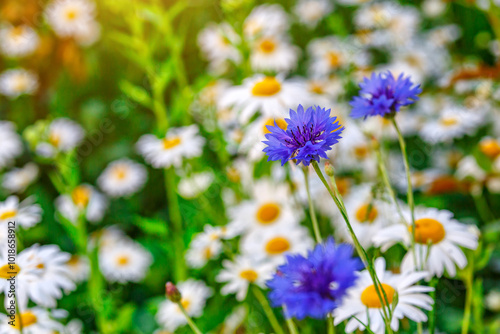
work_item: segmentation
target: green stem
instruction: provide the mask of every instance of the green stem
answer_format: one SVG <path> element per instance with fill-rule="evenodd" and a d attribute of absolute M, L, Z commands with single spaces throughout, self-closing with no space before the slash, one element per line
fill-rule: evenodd
<path fill-rule="evenodd" d="M 281 327 L 274 313 L 269 304 L 267 299 L 262 292 L 257 286 L 253 286 L 253 292 L 255 296 L 258 300 L 262 307 L 273 329 L 276 334 L 285 334 L 283 329 Z"/>
<path fill-rule="evenodd" d="M 333 316 L 329 315 L 327 318 L 327 333 L 330 334 L 335 334 L 335 329 Z"/>
<path fill-rule="evenodd" d="M 356 250 L 368 271 L 372 279 L 377 294 L 382 305 L 386 305 L 388 307 L 382 307 L 383 316 L 388 333 L 392 334 L 392 330 L 390 327 L 391 312 L 389 303 L 384 289 L 382 288 L 375 271 L 373 265 L 369 260 L 366 252 L 361 245 L 352 227 L 340 193 L 337 188 L 335 178 L 333 172 L 331 175 L 333 186 L 333 191 L 330 187 L 316 161 L 313 161 L 312 164 L 315 171 L 339 209 L 344 219 Z"/>
<path fill-rule="evenodd" d="M 476 209 L 481 219 L 485 224 L 495 219 L 493 214 L 491 210 L 490 209 L 485 197 L 484 198 L 484 193 L 478 194 L 473 191 L 471 191 L 471 195 L 473 198 Z"/>
<path fill-rule="evenodd" d="M 437 295 L 436 290 L 438 279 L 437 278 L 433 278 L 430 283 L 430 286 L 434 288 L 434 289 L 430 294 L 430 295 L 434 302 L 432 309 L 430 312 L 429 317 L 429 326 L 428 331 L 429 329 L 429 334 L 434 334 L 435 330 L 436 320 L 436 313 L 437 309 L 436 300 Z"/>
<path fill-rule="evenodd" d="M 407 152 L 406 144 L 403 136 L 398 126 L 394 115 L 391 120 L 395 129 L 397 133 L 400 148 L 402 152 L 407 181 L 407 196 L 408 204 L 410 208 L 411 216 L 411 224 L 412 228 L 411 239 L 411 245 L 413 250 L 412 254 L 413 254 L 415 266 L 418 265 L 416 253 L 415 242 L 415 236 L 416 230 L 414 208 L 415 206 L 414 201 L 411 174 Z"/>
<path fill-rule="evenodd" d="M 313 228 L 315 237 L 317 243 L 321 243 L 322 241 L 321 235 L 316 215 L 315 211 L 310 192 L 309 181 L 308 170 L 307 168 L 303 168 L 304 175 L 305 181 L 305 186 L 307 194 L 310 216 L 312 223 Z"/>
<path fill-rule="evenodd" d="M 168 209 L 173 239 L 175 270 L 174 278 L 177 282 L 185 280 L 187 276 L 187 269 L 185 264 L 184 255 L 183 227 L 182 218 L 176 191 L 175 172 L 174 168 L 164 169 L 165 179 L 165 185 L 168 204 Z"/>
<path fill-rule="evenodd" d="M 198 334 L 202 334 L 202 332 L 197 326 L 193 320 L 188 314 L 186 310 L 183 306 L 181 302 L 178 302 L 177 304 L 185 317 L 188 323 L 188 324 L 194 333 Z"/>
<path fill-rule="evenodd" d="M 282 305 L 285 316 L 287 326 L 289 330 L 290 334 L 298 334 L 298 331 L 296 326 L 292 318 L 288 316 L 287 310 L 285 305 Z"/>
<path fill-rule="evenodd" d="M 466 334 L 469 332 L 471 313 L 472 306 L 473 288 L 473 274 L 474 276 L 473 270 L 474 264 L 472 259 L 467 270 L 466 275 L 464 282 L 466 289 L 465 303 L 463 320 L 461 333 Z"/>

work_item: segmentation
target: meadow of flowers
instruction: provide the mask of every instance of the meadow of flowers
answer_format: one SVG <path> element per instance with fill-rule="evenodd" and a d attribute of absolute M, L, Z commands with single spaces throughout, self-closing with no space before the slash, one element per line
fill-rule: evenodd
<path fill-rule="evenodd" d="M 324 0 L 0 0 L 0 297 L 4 305 L 0 314 L 0 334 L 165 333 L 329 333 L 450 333 L 500 334 L 500 0 L 414 0 L 408 1 Z"/>

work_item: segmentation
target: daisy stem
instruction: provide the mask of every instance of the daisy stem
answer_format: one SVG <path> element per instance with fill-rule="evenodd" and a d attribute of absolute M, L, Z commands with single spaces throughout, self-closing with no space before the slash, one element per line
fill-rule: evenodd
<path fill-rule="evenodd" d="M 495 220 L 494 216 L 491 210 L 490 209 L 485 196 L 484 195 L 482 188 L 481 191 L 477 192 L 473 190 L 470 192 L 472 197 L 473 198 L 476 209 L 481 219 L 485 224 L 491 221 Z"/>
<path fill-rule="evenodd" d="M 373 139 L 374 146 L 380 174 L 387 190 L 395 205 L 397 209 L 398 213 L 403 221 L 405 221 L 405 219 L 395 193 L 390 183 L 386 166 L 385 167 L 384 161 L 382 155 L 382 150 L 379 142 Z"/>
<path fill-rule="evenodd" d="M 262 307 L 273 329 L 276 334 L 285 334 L 283 329 L 281 327 L 273 311 L 269 304 L 268 300 L 262 292 L 257 286 L 253 286 L 252 290 L 255 296 L 258 300 Z"/>
<path fill-rule="evenodd" d="M 414 258 L 415 268 L 418 264 L 415 249 L 415 236 L 416 230 L 414 208 L 415 207 L 413 193 L 412 183 L 409 162 L 406 145 L 404 138 L 395 119 L 394 115 L 391 120 L 395 129 L 397 133 L 400 148 L 402 152 L 407 181 L 407 196 L 408 204 L 410 208 L 412 229 L 411 232 L 411 246 L 414 251 L 412 253 Z"/>
<path fill-rule="evenodd" d="M 327 333 L 330 334 L 335 334 L 335 329 L 334 320 L 332 315 L 328 315 L 327 318 Z"/>
<path fill-rule="evenodd" d="M 193 320 L 188 314 L 181 302 L 177 302 L 177 304 L 181 311 L 185 317 L 188 323 L 188 324 L 194 333 L 198 334 L 202 334 L 202 332 L 197 326 Z"/>
<path fill-rule="evenodd" d="M 298 334 L 298 330 L 292 318 L 288 316 L 286 305 L 283 305 L 283 309 L 285 316 L 287 326 L 289 330 L 290 334 Z"/>
<path fill-rule="evenodd" d="M 165 179 L 165 185 L 168 204 L 168 211 L 172 232 L 175 262 L 175 270 L 174 277 L 175 281 L 183 281 L 187 276 L 187 272 L 184 259 L 184 252 L 183 229 L 182 218 L 176 191 L 175 172 L 174 168 L 164 169 Z"/>
<path fill-rule="evenodd" d="M 307 193 L 309 208 L 310 215 L 314 232 L 315 238 L 317 242 L 317 243 L 321 243 L 322 241 L 321 235 L 316 215 L 315 211 L 310 192 L 309 181 L 308 169 L 307 168 L 303 168 L 304 175 L 305 181 L 305 186 Z"/>
<path fill-rule="evenodd" d="M 372 262 L 368 260 L 368 255 L 361 245 L 352 227 L 340 193 L 339 193 L 333 172 L 331 175 L 333 186 L 333 190 L 331 189 L 322 172 L 317 162 L 314 161 L 310 163 L 314 166 L 313 167 L 339 209 L 345 221 L 357 252 L 371 276 L 377 294 L 382 305 L 390 305 L 385 291 L 382 287 L 381 283 L 378 278 Z M 381 307 L 384 317 L 383 317 L 389 334 L 393 333 L 390 327 L 391 312 L 389 307 Z"/>
<path fill-rule="evenodd" d="M 434 301 L 433 307 L 429 315 L 429 327 L 428 325 L 429 334 L 434 334 L 435 330 L 436 316 L 437 305 L 436 304 L 436 295 L 437 297 L 436 290 L 438 280 L 437 278 L 433 278 L 430 283 L 430 286 L 434 288 L 434 289 L 430 294 L 431 297 Z"/>
<path fill-rule="evenodd" d="M 464 309 L 464 313 L 462 325 L 462 329 L 461 334 L 468 334 L 469 330 L 471 315 L 472 305 L 473 289 L 474 261 L 473 257 L 471 257 L 470 263 L 465 274 L 465 278 L 463 279 L 466 289 L 465 304 Z"/>

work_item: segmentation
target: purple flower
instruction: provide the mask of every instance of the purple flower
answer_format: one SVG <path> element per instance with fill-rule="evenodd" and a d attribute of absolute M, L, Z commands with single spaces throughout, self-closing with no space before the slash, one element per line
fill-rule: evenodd
<path fill-rule="evenodd" d="M 338 122 L 336 117 L 330 117 L 330 109 L 326 110 L 318 106 L 314 108 L 310 107 L 305 112 L 303 106 L 299 105 L 296 111 L 290 110 L 290 118 L 285 119 L 287 125 L 286 130 L 280 128 L 274 121 L 274 126 L 266 126 L 270 133 L 266 134 L 267 141 L 262 141 L 268 145 L 263 151 L 268 155 L 268 161 L 274 161 L 281 160 L 282 166 L 291 159 L 295 159 L 297 164 L 302 163 L 307 167 L 313 159 L 319 163 L 320 157 L 327 159 L 326 153 L 341 138 L 340 134 L 345 128 Z"/>
<path fill-rule="evenodd" d="M 337 245 L 331 237 L 323 244 L 318 244 L 306 257 L 299 255 L 288 255 L 286 264 L 278 267 L 278 271 L 271 280 L 266 283 L 271 290 L 269 296 L 272 306 L 277 307 L 286 306 L 287 316 L 302 319 L 308 316 L 312 318 L 323 319 L 338 306 L 347 289 L 355 284 L 357 278 L 356 271 L 362 269 L 362 262 L 357 258 L 352 257 L 353 248 L 346 244 Z"/>
<path fill-rule="evenodd" d="M 359 96 L 354 97 L 350 104 L 352 107 L 351 117 L 356 118 L 379 115 L 384 116 L 398 112 L 400 107 L 412 104 L 419 99 L 417 95 L 421 93 L 420 85 L 415 85 L 410 79 L 410 77 L 406 77 L 402 74 L 396 79 L 391 72 L 377 74 L 373 73 L 371 78 L 364 78 L 363 82 L 359 84 L 360 89 Z"/>

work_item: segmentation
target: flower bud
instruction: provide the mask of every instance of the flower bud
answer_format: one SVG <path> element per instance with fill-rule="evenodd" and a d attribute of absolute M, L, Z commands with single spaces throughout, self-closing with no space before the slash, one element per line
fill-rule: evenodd
<path fill-rule="evenodd" d="M 334 176 L 334 168 L 329 161 L 326 161 L 325 164 L 325 173 L 329 176 Z"/>
<path fill-rule="evenodd" d="M 167 282 L 165 287 L 166 289 L 166 297 L 173 302 L 176 303 L 180 302 L 180 301 L 182 297 L 180 292 L 175 285 L 171 282 Z"/>

